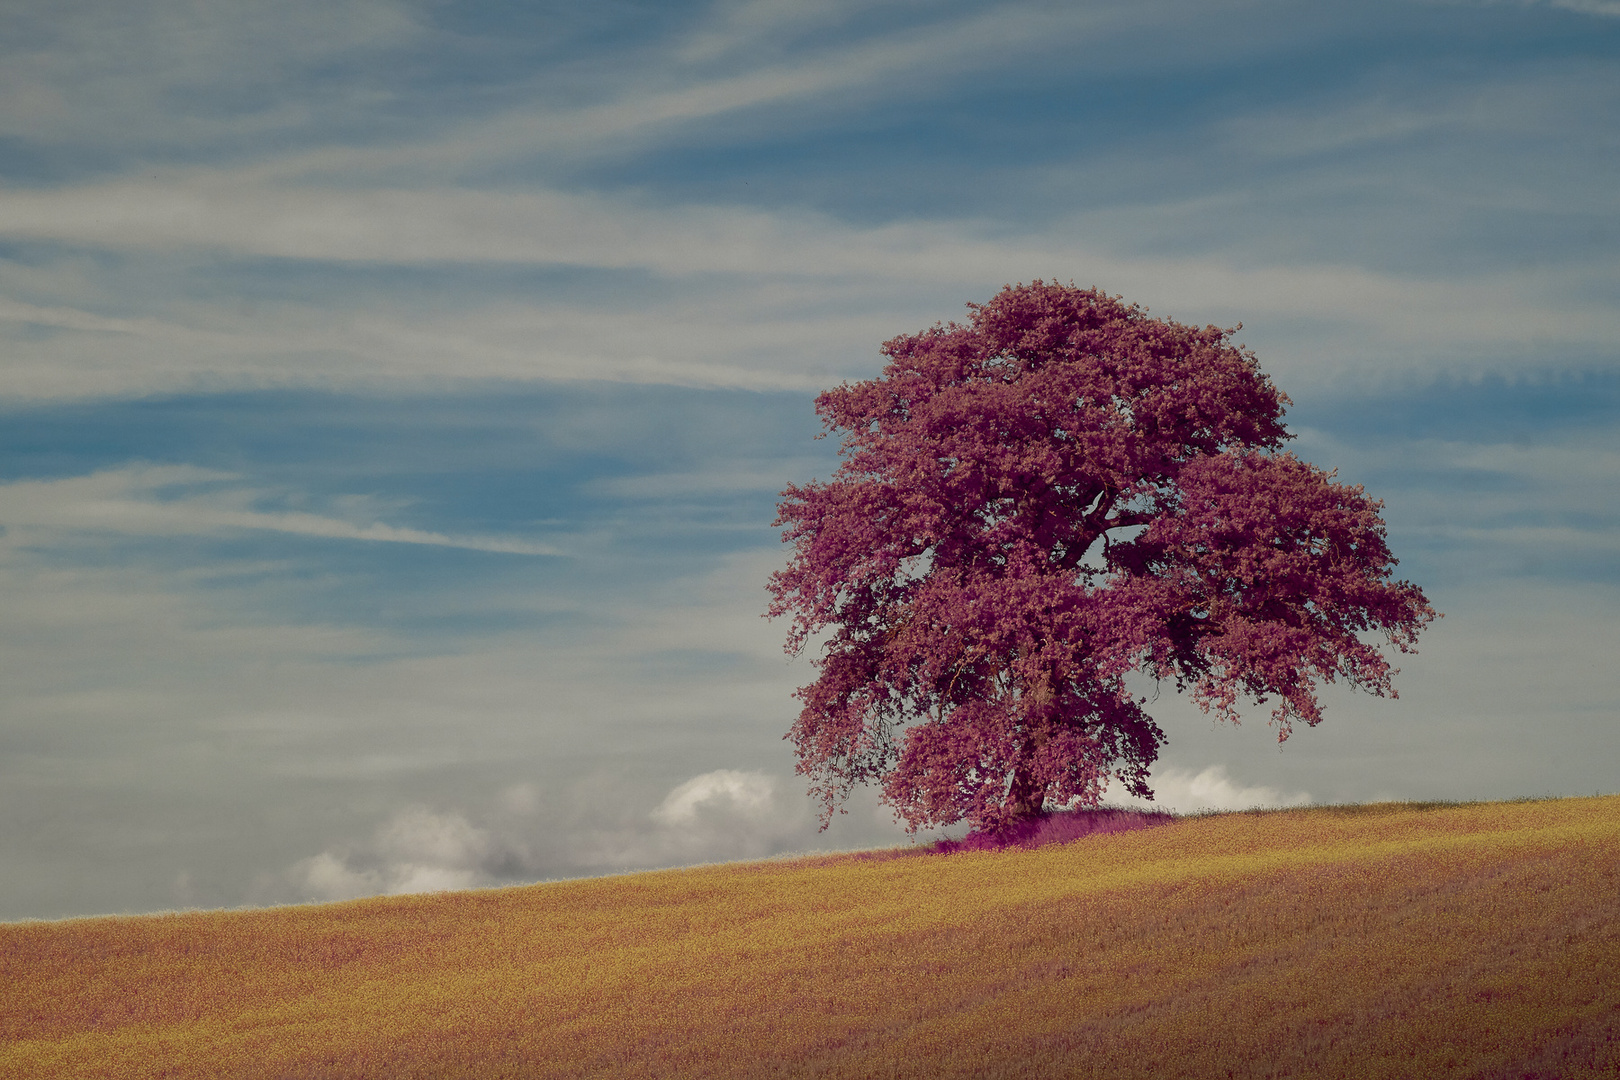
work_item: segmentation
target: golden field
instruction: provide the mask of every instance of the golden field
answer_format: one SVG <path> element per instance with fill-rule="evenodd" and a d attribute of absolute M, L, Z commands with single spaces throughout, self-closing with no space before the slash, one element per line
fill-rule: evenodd
<path fill-rule="evenodd" d="M 510 888 L 271 909 L 0 924 L 0 1077 L 1110 1077 L 1614 1077 L 1620 1074 L 1620 797 L 1449 806 L 1400 804 L 1206 816 L 1044 848 L 881 859 L 831 856 L 725 865 Z"/>

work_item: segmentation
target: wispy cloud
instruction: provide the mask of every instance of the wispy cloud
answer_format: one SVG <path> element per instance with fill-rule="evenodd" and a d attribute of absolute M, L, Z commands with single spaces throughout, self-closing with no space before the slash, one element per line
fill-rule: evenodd
<path fill-rule="evenodd" d="M 1620 455 L 1608 430 L 1541 433 L 1541 445 L 1500 441 L 1502 432 L 1482 430 L 1479 442 L 1444 439 L 1333 439 L 1308 428 L 1301 433 L 1300 451 L 1318 462 L 1342 467 L 1346 474 L 1365 481 L 1388 500 L 1385 515 L 1401 536 L 1435 551 L 1469 551 L 1468 560 L 1440 557 L 1437 570 L 1446 577 L 1493 575 L 1571 576 L 1587 581 L 1612 580 L 1620 548 Z"/>
<path fill-rule="evenodd" d="M 1611 17 L 1620 17 L 1620 4 L 1611 0 L 1546 0 L 1551 6 L 1580 13 Z"/>
<path fill-rule="evenodd" d="M 1620 3 L 1615 0 L 1462 0 L 1462 2 L 1490 5 L 1512 4 L 1523 7 L 1549 7 L 1584 14 L 1605 17 L 1620 17 Z"/>
<path fill-rule="evenodd" d="M 147 536 L 211 535 L 242 531 L 266 531 L 318 538 L 449 547 L 521 555 L 562 555 L 554 546 L 505 537 L 457 536 L 371 521 L 348 519 L 295 510 L 260 510 L 252 506 L 272 493 L 244 485 L 236 474 L 185 466 L 136 465 L 66 479 L 21 481 L 0 485 L 0 524 L 6 525 L 8 543 L 31 544 L 36 532 L 84 532 Z M 366 500 L 349 500 L 350 511 L 365 512 Z"/>
<path fill-rule="evenodd" d="M 423 39 L 426 28 L 409 5 L 380 0 L 289 0 L 272 11 L 215 0 L 131 0 L 112 11 L 99 3 L 64 0 L 44 6 L 12 5 L 7 10 L 8 35 L 0 50 L 0 98 L 8 105 L 0 115 L 0 132 L 49 145 L 95 140 L 103 146 L 136 145 L 185 152 L 198 140 L 237 143 L 307 127 L 321 110 L 357 104 L 353 91 L 299 75 L 335 62 L 376 56 Z"/>
<path fill-rule="evenodd" d="M 533 101 L 500 115 L 460 125 L 450 134 L 386 145 L 321 149 L 264 161 L 252 175 L 289 180 L 314 175 L 440 174 L 448 168 L 461 175 L 506 162 L 544 156 L 571 159 L 623 154 L 678 137 L 704 122 L 757 110 L 815 101 L 834 113 L 858 108 L 875 97 L 921 97 L 979 70 L 1003 66 L 1025 53 L 1051 53 L 1059 42 L 1118 27 L 1138 27 L 1153 20 L 1136 5 L 1096 4 L 1073 6 L 1013 3 L 985 11 L 947 9 L 937 13 L 913 5 L 892 5 L 912 16 L 896 26 L 846 27 L 873 5 L 818 5 L 814 16 L 768 4 L 719 5 L 678 44 L 649 54 L 634 50 L 605 62 L 616 77 L 602 80 L 609 93 L 581 105 Z M 816 26 L 846 30 L 827 42 L 788 42 Z"/>
<path fill-rule="evenodd" d="M 895 182 L 883 158 L 851 162 L 861 180 L 811 198 L 798 190 L 773 203 L 663 183 L 659 154 L 706 131 L 717 147 L 748 144 L 751 132 L 858 113 L 869 99 L 923 106 L 1014 63 L 1114 72 L 1130 56 L 1132 84 L 1187 51 L 1212 52 L 1191 26 L 1253 40 L 1328 17 L 1272 4 L 791 5 L 764 0 L 684 11 L 669 38 L 597 48 L 585 74 L 549 72 L 452 121 L 402 121 L 405 89 L 386 82 L 355 109 L 376 122 L 346 136 L 310 115 L 296 133 L 249 149 L 143 153 L 140 168 L 108 165 L 0 187 L 0 233 L 27 253 L 0 266 L 0 334 L 8 351 L 0 393 L 36 400 L 250 386 L 355 386 L 454 379 L 592 379 L 805 391 L 872 370 L 878 341 L 958 313 L 1003 283 L 1042 277 L 1101 285 L 1184 321 L 1246 322 L 1269 367 L 1292 383 L 1611 366 L 1620 319 L 1601 284 L 1620 271 L 1585 219 L 1567 223 L 1579 252 L 1549 260 L 1434 255 L 1457 244 L 1445 230 L 1379 261 L 1361 257 L 1365 234 L 1472 214 L 1495 230 L 1502 214 L 1579 216 L 1612 218 L 1613 188 L 1585 180 L 1608 160 L 1600 132 L 1612 82 L 1596 65 L 1527 65 L 1459 80 L 1392 78 L 1383 68 L 1347 85 L 1196 112 L 1173 132 L 1087 141 L 1043 163 L 961 167 L 983 196 L 872 213 L 856 194 Z M 424 9 L 367 1 L 289 20 L 322 28 L 309 41 L 208 3 L 185 39 L 186 6 L 152 0 L 108 29 L 88 5 L 41 29 L 10 70 L 22 90 L 72 104 L 75 85 L 124 96 L 155 118 L 210 97 L 175 87 L 229 86 L 246 42 L 261 49 L 239 76 L 248 82 L 345 56 L 454 44 Z M 136 55 L 202 52 L 182 79 L 123 93 L 123 82 L 170 66 L 120 57 L 132 27 Z M 443 284 L 425 303 L 390 299 L 357 279 L 403 267 Z M 304 273 L 322 273 L 324 288 L 295 300 L 255 293 Z M 222 95 L 267 124 L 277 109 L 311 110 L 313 100 L 274 103 Z M 224 297 L 211 268 L 245 269 L 239 291 Z M 536 274 L 591 283 L 558 291 L 533 285 Z M 166 291 L 144 281 L 154 270 L 168 275 Z"/>
<path fill-rule="evenodd" d="M 291 177 L 311 172 L 471 168 L 542 153 L 624 152 L 626 138 L 666 138 L 691 124 L 769 106 L 817 100 L 836 112 L 860 108 L 873 97 L 918 97 L 951 85 L 976 71 L 1052 54 L 1107 64 L 1111 39 L 1177 22 L 1255 8 L 1254 2 L 1049 4 L 1017 2 L 994 5 L 714 3 L 675 14 L 673 38 L 652 42 L 591 43 L 590 78 L 565 65 L 559 78 L 531 72 L 522 104 L 480 119 L 464 118 L 447 134 L 389 139 L 367 130 L 370 145 L 358 145 L 344 111 L 383 112 L 418 90 L 386 74 L 387 57 L 414 56 L 431 73 L 434 52 L 456 58 L 467 45 L 465 31 L 437 24 L 430 6 L 374 0 L 283 4 L 274 18 L 229 4 L 146 0 L 122 6 L 115 20 L 94 4 L 66 3 L 23 22 L 3 66 L 9 133 L 48 143 L 88 138 L 173 152 L 199 140 L 216 140 L 243 155 L 254 136 L 295 131 L 347 134 L 350 139 L 265 162 L 271 174 Z M 358 85 L 331 82 L 329 69 L 340 64 L 368 69 L 372 76 Z M 552 16 L 547 29 L 561 41 L 580 20 Z M 1175 63 L 1176 43 L 1157 32 L 1161 62 Z"/>
<path fill-rule="evenodd" d="M 1445 145 L 1452 153 L 1491 152 L 1504 140 L 1528 140 L 1540 145 L 1556 145 L 1566 152 L 1605 152 L 1608 140 L 1587 138 L 1588 124 L 1611 111 L 1620 95 L 1604 64 L 1576 61 L 1557 65 L 1521 64 L 1486 77 L 1457 83 L 1431 81 L 1411 76 L 1385 74 L 1346 88 L 1329 98 L 1278 102 L 1233 113 L 1213 123 L 1206 133 L 1212 144 L 1226 143 L 1268 161 L 1281 162 L 1324 156 L 1337 168 L 1354 167 L 1354 155 L 1404 143 L 1423 156 L 1432 156 L 1437 146 Z M 1502 184 L 1513 167 L 1538 166 L 1540 162 L 1509 162 L 1498 165 L 1488 178 L 1458 173 L 1451 178 L 1464 186 L 1485 178 L 1501 193 L 1544 206 L 1542 193 Z M 1577 176 L 1563 178 L 1603 210 L 1615 206 L 1616 193 Z"/>
<path fill-rule="evenodd" d="M 1593 267 L 1503 269 L 1458 280 L 1309 262 L 1267 264 L 1218 256 L 1131 256 L 1091 244 L 1078 226 L 1011 234 L 964 220 L 857 227 L 823 216 L 719 206 L 654 206 L 626 197 L 535 192 L 263 190 L 178 178 L 0 195 L 0 235 L 164 252 L 223 250 L 237 256 L 384 264 L 560 265 L 629 274 L 650 273 L 663 283 L 626 308 L 632 282 L 582 303 L 485 301 L 470 295 L 415 308 L 354 299 L 342 310 L 274 303 L 250 318 L 218 304 L 131 316 L 99 313 L 90 305 L 9 301 L 0 311 L 14 344 L 0 388 L 33 397 L 183 387 L 204 379 L 236 385 L 359 384 L 369 379 L 496 378 L 592 378 L 743 387 L 808 389 L 872 365 L 877 341 L 959 312 L 962 300 L 985 297 L 1001 283 L 1042 277 L 1101 285 L 1185 321 L 1247 322 L 1269 337 L 1268 367 L 1298 379 L 1375 379 L 1394 374 L 1532 370 L 1600 357 L 1620 332 L 1620 314 L 1585 288 Z M 54 327 L 69 336 L 28 336 L 32 326 Z"/>
<path fill-rule="evenodd" d="M 826 459 L 789 458 L 768 469 L 731 463 L 718 463 L 701 471 L 677 473 L 658 473 L 613 479 L 600 484 L 598 489 L 605 494 L 621 498 L 654 500 L 686 498 L 752 492 L 779 493 L 788 483 L 805 481 L 817 467 L 826 470 Z"/>

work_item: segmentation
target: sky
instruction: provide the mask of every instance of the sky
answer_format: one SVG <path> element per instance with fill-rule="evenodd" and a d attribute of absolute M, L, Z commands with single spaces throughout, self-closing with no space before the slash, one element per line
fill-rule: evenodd
<path fill-rule="evenodd" d="M 1293 452 L 1381 498 L 1399 568 L 1445 615 L 1401 663 L 1398 701 L 1328 689 L 1325 721 L 1279 745 L 1260 707 L 1240 726 L 1220 725 L 1165 689 L 1151 707 L 1170 738 L 1153 777 L 1161 805 L 1180 810 L 1390 799 L 1488 799 L 1620 792 L 1620 2 L 1605 0 L 1307 3 L 1263 0 L 461 3 L 432 0 L 16 0 L 0 9 L 0 920 L 283 903 L 546 879 L 912 841 L 869 791 L 823 832 L 784 738 L 812 667 L 781 652 L 786 626 L 763 620 L 766 577 L 787 558 L 772 520 L 780 490 L 836 468 L 836 440 L 816 440 L 815 393 L 881 371 L 880 342 L 957 318 L 1010 283 L 1043 279 L 1101 288 L 1182 323 L 1231 327 L 1289 397 Z"/>

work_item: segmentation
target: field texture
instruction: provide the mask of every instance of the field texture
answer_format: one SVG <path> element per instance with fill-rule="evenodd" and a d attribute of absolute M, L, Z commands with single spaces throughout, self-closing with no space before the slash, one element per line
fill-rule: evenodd
<path fill-rule="evenodd" d="M 1204 817 L 1033 849 L 880 859 L 833 857 L 722 866 L 495 890 L 262 910 L 0 925 L 0 1077 L 1109 1077 L 1613 1077 L 1620 1074 L 1620 797 L 1441 807 L 1390 805 Z"/>

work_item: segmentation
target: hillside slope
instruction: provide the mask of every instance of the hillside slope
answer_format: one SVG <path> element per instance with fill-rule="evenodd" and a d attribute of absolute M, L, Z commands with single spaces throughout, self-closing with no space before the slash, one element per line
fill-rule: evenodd
<path fill-rule="evenodd" d="M 1620 797 L 1438 807 L 1398 804 L 1213 816 L 1035 849 L 874 860 L 844 856 L 738 864 L 502 889 L 274 909 L 0 925 L 0 1077 L 1156 1077 L 1614 1077 L 1620 1063 Z"/>

